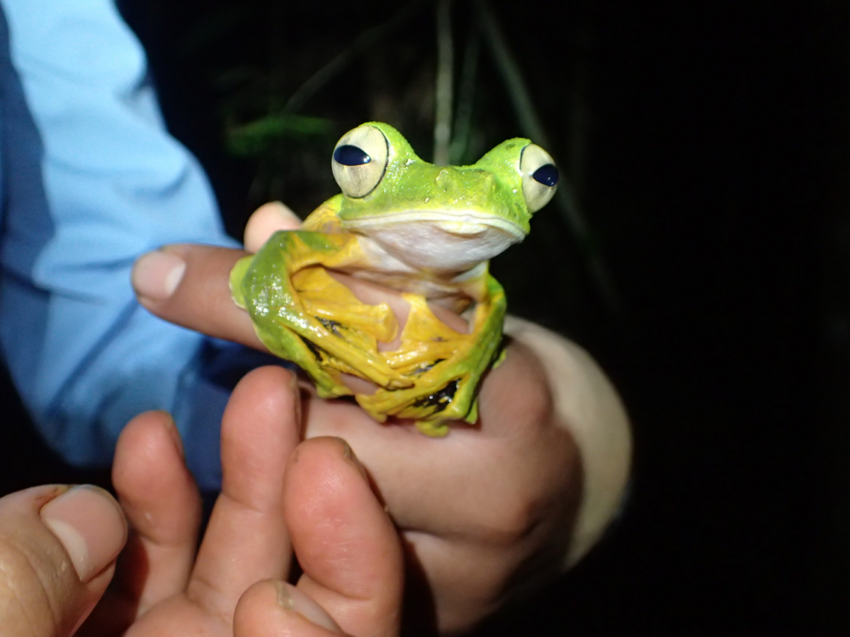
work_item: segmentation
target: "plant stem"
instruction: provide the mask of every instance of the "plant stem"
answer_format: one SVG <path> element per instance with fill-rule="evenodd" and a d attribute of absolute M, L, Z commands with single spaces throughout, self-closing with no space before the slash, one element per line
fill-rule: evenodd
<path fill-rule="evenodd" d="M 526 85 L 520 66 L 512 54 L 499 24 L 489 5 L 487 0 L 475 0 L 484 34 L 506 87 L 521 127 L 526 135 L 545 148 L 552 148 L 532 101 L 530 92 Z M 619 311 L 618 296 L 608 273 L 608 269 L 596 247 L 585 219 L 578 206 L 571 183 L 566 175 L 562 174 L 559 181 L 556 197 L 563 212 L 565 221 L 575 237 L 578 247 L 582 250 L 586 266 L 599 294 L 609 310 L 616 315 Z"/>
<path fill-rule="evenodd" d="M 478 20 L 474 20 L 469 32 L 465 49 L 459 85 L 457 103 L 452 141 L 449 150 L 449 164 L 456 164 L 462 163 L 469 144 L 472 126 L 472 120 L 474 109 L 477 72 L 481 46 L 481 30 Z"/>
<path fill-rule="evenodd" d="M 453 47 L 451 16 L 452 0 L 438 0 L 436 18 L 437 52 L 437 66 L 435 96 L 435 114 L 433 163 L 437 165 L 447 165 L 449 161 L 449 145 L 451 140 L 452 130 L 454 52 Z"/>

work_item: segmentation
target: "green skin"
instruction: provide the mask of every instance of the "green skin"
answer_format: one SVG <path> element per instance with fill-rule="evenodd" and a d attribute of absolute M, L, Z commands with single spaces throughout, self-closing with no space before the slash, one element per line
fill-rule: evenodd
<path fill-rule="evenodd" d="M 301 230 L 278 232 L 255 254 L 238 262 L 230 276 L 234 301 L 249 312 L 260 340 L 274 353 L 299 365 L 314 381 L 321 397 L 335 397 L 353 394 L 341 380 L 340 370 L 355 374 L 379 386 L 375 395 L 354 397 L 379 422 L 390 416 L 415 419 L 419 430 L 429 435 L 445 435 L 449 420 L 477 421 L 477 389 L 483 374 L 502 359 L 502 327 L 507 306 L 503 289 L 487 271 L 487 258 L 449 270 L 431 267 L 409 267 L 402 273 L 386 259 L 375 256 L 374 230 L 397 229 L 402 223 L 431 222 L 434 212 L 456 214 L 460 224 L 471 215 L 501 236 L 509 225 L 511 236 L 498 251 L 528 234 L 531 215 L 524 197 L 520 157 L 529 140 L 512 139 L 500 144 L 471 166 L 455 167 L 435 166 L 418 158 L 406 140 L 394 128 L 382 123 L 367 123 L 384 134 L 388 149 L 387 165 L 377 185 L 364 197 L 334 196 L 307 218 Z M 443 337 L 420 338 L 415 347 L 421 363 L 415 371 L 398 372 L 377 350 L 356 346 L 348 336 L 356 332 L 346 311 L 337 311 L 330 323 L 308 313 L 291 279 L 298 271 L 317 265 L 332 271 L 355 275 L 401 291 L 410 300 L 412 293 L 459 310 L 473 303 L 469 333 L 448 345 Z M 456 253 L 464 253 L 465 232 L 451 234 Z M 411 318 L 401 336 L 404 349 L 406 336 L 416 338 Z M 430 318 L 424 302 L 413 304 L 427 322 Z M 436 232 L 419 243 L 435 240 Z M 471 242 L 476 233 L 468 231 Z"/>

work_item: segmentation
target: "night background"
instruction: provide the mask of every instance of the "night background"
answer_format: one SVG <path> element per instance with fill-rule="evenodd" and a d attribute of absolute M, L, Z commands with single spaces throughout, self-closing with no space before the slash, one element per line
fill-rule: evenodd
<path fill-rule="evenodd" d="M 528 240 L 494 260 L 491 271 L 505 286 L 513 312 L 566 334 L 594 354 L 619 388 L 632 418 L 636 444 L 633 490 L 624 514 L 605 542 L 559 583 L 481 629 L 480 636 L 517 634 L 624 635 L 850 635 L 850 246 L 850 3 L 826 0 L 795 4 L 750 0 L 669 7 L 620 2 L 508 3 L 455 0 L 451 8 L 458 144 L 452 163 L 470 163 L 505 138 L 530 135 L 539 120 L 548 149 L 570 182 L 573 207 L 558 198 L 535 217 Z M 125 0 L 122 11 L 147 48 L 169 128 L 198 156 L 210 176 L 231 233 L 239 238 L 250 211 L 269 199 L 281 199 L 303 216 L 336 191 L 330 169 L 330 154 L 339 135 L 366 120 L 383 120 L 401 129 L 424 159 L 432 159 L 438 28 L 435 2 L 271 2 L 267 0 Z M 0 447 L 9 458 L 3 491 L 49 481 L 102 480 L 104 475 L 66 468 L 41 447 L 22 415 L 0 431 Z M 505 58 L 516 63 L 521 85 L 505 82 Z M 527 98 L 530 111 L 515 106 Z"/>

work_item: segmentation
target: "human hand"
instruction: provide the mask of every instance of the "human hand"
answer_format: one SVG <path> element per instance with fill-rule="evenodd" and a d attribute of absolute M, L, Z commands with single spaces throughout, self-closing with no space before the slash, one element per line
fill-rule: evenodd
<path fill-rule="evenodd" d="M 613 516 L 623 492 L 629 463 L 630 441 L 625 414 L 613 388 L 589 356 L 573 344 L 541 328 L 517 319 L 509 319 L 505 332 L 512 337 L 506 362 L 488 374 L 481 388 L 479 426 L 454 425 L 448 438 L 437 440 L 424 437 L 407 424 L 379 425 L 348 401 L 320 401 L 311 395 L 305 396 L 306 436 L 333 435 L 346 438 L 370 473 L 392 517 L 402 531 L 413 566 L 427 581 L 428 591 L 410 596 L 415 604 L 432 599 L 435 625 L 442 633 L 468 629 L 499 606 L 558 574 L 588 550 Z M 171 321 L 205 333 L 262 349 L 247 315 L 232 303 L 227 283 L 231 267 L 244 252 L 184 245 L 172 246 L 141 260 L 133 276 L 142 303 L 152 312 Z M 276 229 L 296 229 L 298 221 L 278 205 L 268 204 L 254 214 L 246 231 L 246 246 L 253 251 Z"/>
<path fill-rule="evenodd" d="M 8 495 L 0 499 L 0 624 L 4 637 L 68 637 L 78 628 L 103 594 L 115 571 L 115 561 L 127 538 L 127 527 L 119 506 L 108 493 L 95 487 L 51 485 L 31 488 Z"/>
<path fill-rule="evenodd" d="M 342 440 L 323 438 L 299 444 L 299 407 L 294 374 L 281 368 L 267 367 L 250 372 L 235 389 L 222 419 L 223 485 L 196 557 L 196 541 L 201 513 L 200 496 L 182 460 L 182 446 L 170 416 L 162 412 L 149 412 L 131 420 L 118 441 L 112 479 L 132 529 L 126 553 L 122 556 L 114 583 L 79 634 L 101 636 L 121 633 L 129 624 L 128 637 L 183 635 L 261 637 L 283 634 L 308 637 L 340 633 L 385 637 L 398 634 L 402 580 L 402 559 L 397 533 L 366 482 L 362 468 Z M 294 551 L 304 572 L 296 587 L 286 584 Z"/>

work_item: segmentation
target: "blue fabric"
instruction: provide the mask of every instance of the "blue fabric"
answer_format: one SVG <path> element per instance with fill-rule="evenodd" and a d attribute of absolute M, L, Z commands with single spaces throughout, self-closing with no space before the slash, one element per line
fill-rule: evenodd
<path fill-rule="evenodd" d="M 144 52 L 110 0 L 0 0 L 0 200 L 3 204 L 0 249 L 0 348 L 18 389 L 46 441 L 71 463 L 88 466 L 109 464 L 120 429 L 135 415 L 150 408 L 171 410 L 184 437 L 188 461 L 202 488 L 215 489 L 219 483 L 219 420 L 233 380 L 216 378 L 219 356 L 233 363 L 244 349 L 211 340 L 155 318 L 136 303 L 130 284 L 130 267 L 139 255 L 167 243 L 182 242 L 235 245 L 224 233 L 211 189 L 195 158 L 166 132 L 149 78 Z"/>

